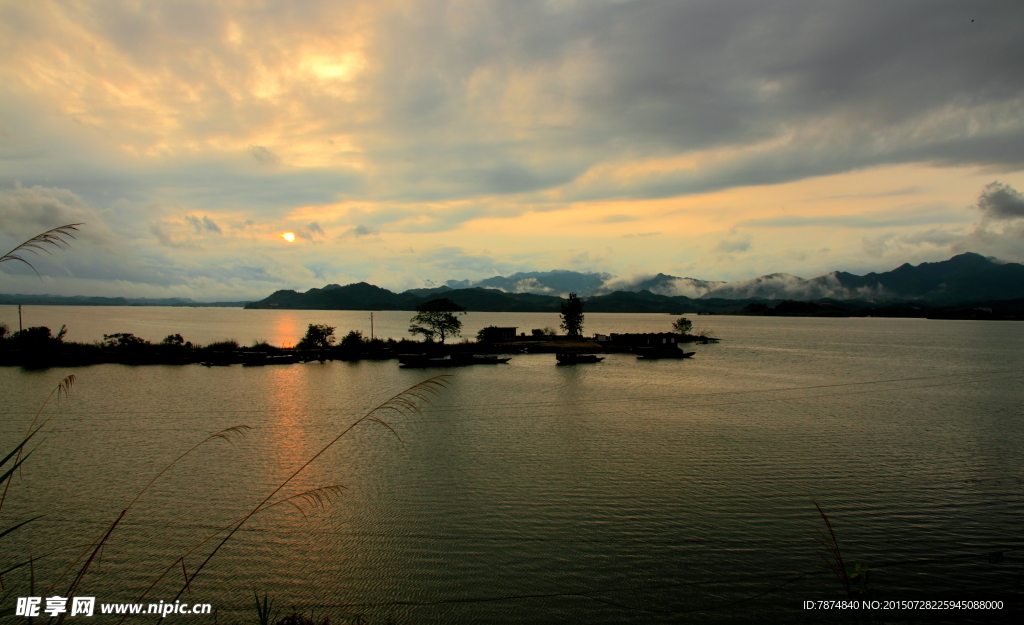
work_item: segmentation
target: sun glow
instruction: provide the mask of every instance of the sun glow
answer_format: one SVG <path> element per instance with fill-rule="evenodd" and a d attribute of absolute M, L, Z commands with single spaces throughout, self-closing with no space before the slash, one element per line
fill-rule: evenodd
<path fill-rule="evenodd" d="M 290 243 L 295 241 L 296 236 L 294 232 L 286 232 L 281 235 L 286 241 L 290 242 Z"/>

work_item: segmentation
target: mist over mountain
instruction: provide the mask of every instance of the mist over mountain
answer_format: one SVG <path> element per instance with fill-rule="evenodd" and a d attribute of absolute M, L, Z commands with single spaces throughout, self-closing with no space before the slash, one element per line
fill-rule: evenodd
<path fill-rule="evenodd" d="M 613 278 L 612 274 L 600 273 L 586 273 L 564 270 L 555 270 L 544 272 L 517 272 L 507 277 L 497 276 L 478 281 L 462 280 L 449 280 L 444 284 L 450 289 L 461 289 L 478 287 L 496 289 L 510 293 L 529 293 L 545 295 L 562 296 L 570 292 L 582 295 L 592 295 L 601 292 L 605 284 Z"/>
<path fill-rule="evenodd" d="M 445 296 L 472 311 L 558 311 L 563 298 L 572 291 L 587 300 L 588 309 L 595 312 L 716 311 L 737 310 L 749 302 L 814 301 L 845 301 L 882 306 L 892 302 L 912 302 L 939 306 L 1024 299 L 1024 264 L 1006 263 L 974 253 L 964 253 L 945 261 L 916 265 L 905 264 L 891 271 L 861 275 L 835 271 L 809 280 L 781 272 L 735 282 L 708 281 L 665 274 L 619 278 L 609 274 L 566 271 L 526 272 L 474 281 L 448 281 L 444 286 L 414 289 L 399 293 L 366 283 L 345 285 L 331 284 L 301 292 L 281 289 L 263 300 L 248 303 L 247 308 L 354 310 L 410 310 L 431 299 Z M 185 298 L 115 298 L 107 297 L 0 294 L 0 304 L 68 305 L 243 306 L 246 302 L 198 302 Z"/>
<path fill-rule="evenodd" d="M 834 271 L 818 277 L 807 279 L 784 273 L 775 273 L 736 282 L 709 281 L 660 273 L 653 276 L 641 276 L 625 279 L 601 273 L 585 273 L 563 270 L 544 272 L 515 273 L 507 277 L 498 276 L 479 281 L 449 281 L 440 289 L 418 289 L 405 292 L 420 295 L 467 288 L 495 289 L 508 293 L 527 293 L 564 297 L 569 291 L 584 297 L 604 295 L 618 291 L 635 292 L 647 291 L 657 295 L 695 299 L 751 299 L 808 301 L 821 299 L 856 300 L 875 302 L 895 300 L 957 301 L 1024 298 L 1024 265 L 1007 263 L 968 252 L 944 261 L 915 265 L 905 264 L 889 272 L 869 274 L 862 276 L 840 271 Z"/>

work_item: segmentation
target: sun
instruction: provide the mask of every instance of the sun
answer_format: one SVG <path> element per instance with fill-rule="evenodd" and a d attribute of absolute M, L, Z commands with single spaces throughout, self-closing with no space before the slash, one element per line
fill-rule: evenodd
<path fill-rule="evenodd" d="M 286 232 L 281 235 L 286 241 L 290 242 L 290 243 L 295 241 L 296 236 L 294 232 Z"/>

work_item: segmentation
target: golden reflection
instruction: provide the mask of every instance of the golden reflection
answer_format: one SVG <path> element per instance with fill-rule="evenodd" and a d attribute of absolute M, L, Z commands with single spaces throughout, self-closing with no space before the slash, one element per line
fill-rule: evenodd
<path fill-rule="evenodd" d="M 297 318 L 293 315 L 286 313 L 277 313 L 278 315 L 273 322 L 273 338 L 270 342 L 275 345 L 288 348 L 293 347 L 298 337 L 302 336 L 303 330 L 300 329 Z"/>
<path fill-rule="evenodd" d="M 301 366 L 272 366 L 263 369 L 262 387 L 270 418 L 269 427 L 274 442 L 269 450 L 268 476 L 271 482 L 280 483 L 317 452 L 319 444 L 313 434 L 315 430 L 309 421 L 311 415 L 301 390 L 303 371 Z M 311 468 L 291 485 L 289 491 L 302 491 L 322 484 L 324 477 L 318 467 Z"/>

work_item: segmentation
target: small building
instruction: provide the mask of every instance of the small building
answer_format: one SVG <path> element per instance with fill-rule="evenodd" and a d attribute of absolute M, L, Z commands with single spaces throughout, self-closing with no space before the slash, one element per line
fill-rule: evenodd
<path fill-rule="evenodd" d="M 680 335 L 676 333 L 635 333 L 619 334 L 614 333 L 607 335 L 595 335 L 595 339 L 599 342 L 608 342 L 615 345 L 632 348 L 639 347 L 657 347 L 666 348 L 676 346 L 679 341 Z"/>
<path fill-rule="evenodd" d="M 514 340 L 516 336 L 517 327 L 495 327 L 493 329 L 495 340 Z"/>

